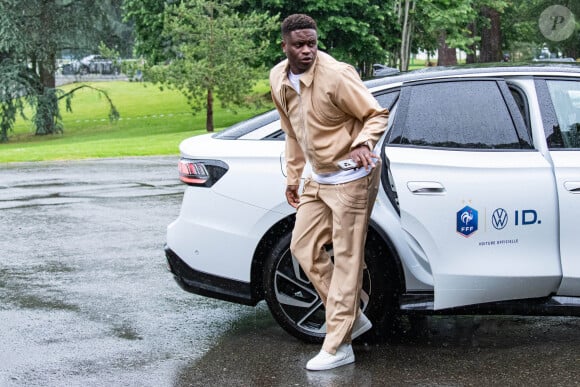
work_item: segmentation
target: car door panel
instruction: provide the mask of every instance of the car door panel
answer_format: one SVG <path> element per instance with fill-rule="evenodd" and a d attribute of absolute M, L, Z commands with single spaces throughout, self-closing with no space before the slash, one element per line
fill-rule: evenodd
<path fill-rule="evenodd" d="M 580 216 L 580 78 L 555 78 L 535 81 L 541 103 L 542 117 L 553 163 L 558 195 L 559 213 L 559 243 L 562 265 L 563 278 L 558 293 L 559 295 L 574 296 L 580 296 L 580 244 L 575 227 Z"/>
<path fill-rule="evenodd" d="M 492 153 L 453 152 L 397 147 L 386 147 L 396 187 L 404 187 L 397 190 L 401 211 L 401 225 L 421 246 L 429 260 L 434 277 L 435 309 L 493 301 L 547 296 L 558 286 L 561 274 L 557 245 L 556 195 L 547 183 L 553 178 L 550 166 L 538 152 Z M 418 181 L 429 189 L 415 190 Z M 476 219 L 465 223 L 461 216 L 470 216 Z M 443 160 L 441 153 L 448 153 Z M 437 164 L 430 160 L 440 160 Z"/>
<path fill-rule="evenodd" d="M 558 193 L 560 213 L 560 248 L 562 259 L 562 263 L 563 279 L 558 294 L 572 296 L 580 296 L 580 245 L 576 228 L 577 223 L 580 218 L 580 152 L 574 151 L 570 152 L 563 151 L 559 152 L 552 152 L 552 159 L 554 163 Z"/>
<path fill-rule="evenodd" d="M 434 278 L 435 310 L 485 302 L 546 296 L 555 291 L 562 277 L 557 244 L 557 200 L 551 166 L 541 153 L 528 146 L 523 120 L 516 107 L 500 105 L 511 98 L 502 80 L 456 81 L 425 85 L 407 85 L 402 90 L 397 115 L 385 150 L 399 201 L 402 227 L 421 247 L 428 258 Z M 516 123 L 512 133 L 502 133 L 507 122 Z M 503 121 L 492 116 L 507 115 Z"/>

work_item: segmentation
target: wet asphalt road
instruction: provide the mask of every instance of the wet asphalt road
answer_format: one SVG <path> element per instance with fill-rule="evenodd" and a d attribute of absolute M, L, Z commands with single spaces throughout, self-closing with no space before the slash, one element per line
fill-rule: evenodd
<path fill-rule="evenodd" d="M 178 214 L 183 188 L 177 181 L 176 158 L 172 157 L 0 165 L 0 386 L 417 386 L 530 386 L 580 386 L 580 319 L 490 316 L 432 317 L 402 322 L 394 337 L 381 344 L 355 343 L 356 364 L 330 371 L 306 372 L 303 364 L 320 349 L 295 340 L 275 324 L 263 302 L 255 309 L 187 294 L 177 286 L 165 268 L 163 249 L 166 227 Z"/>

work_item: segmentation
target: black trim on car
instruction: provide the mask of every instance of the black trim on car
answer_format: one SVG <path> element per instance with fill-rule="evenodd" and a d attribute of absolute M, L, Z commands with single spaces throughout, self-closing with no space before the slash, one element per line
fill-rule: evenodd
<path fill-rule="evenodd" d="M 396 285 L 392 287 L 396 289 L 396 294 L 400 295 L 405 292 L 405 288 L 406 280 L 404 271 L 401 259 L 396 248 L 393 243 L 391 238 L 383 228 L 379 226 L 376 222 L 371 219 L 369 221 L 369 232 L 375 232 L 384 244 L 388 250 L 388 257 L 382 257 L 385 259 L 390 259 L 391 268 L 396 275 L 396 279 L 392 277 L 392 279 L 396 280 Z"/>
<path fill-rule="evenodd" d="M 401 314 L 420 315 L 510 315 L 535 316 L 580 316 L 580 297 L 559 296 L 555 295 L 546 297 L 526 299 L 501 301 L 470 305 L 438 310 L 434 310 L 434 293 L 431 291 L 424 291 L 420 292 L 410 292 L 402 294 L 399 299 L 400 305 L 400 310 Z"/>
<path fill-rule="evenodd" d="M 166 244 L 165 249 L 165 253 L 170 272 L 174 274 L 174 278 L 180 287 L 185 290 L 192 293 L 221 300 L 238 303 L 251 306 L 255 306 L 259 300 L 252 297 L 251 287 L 249 283 L 221 277 L 198 271 L 190 267 L 172 250 Z"/>
<path fill-rule="evenodd" d="M 505 81 L 511 93 L 515 103 L 520 111 L 525 124 L 530 141 L 534 140 L 533 139 L 529 105 L 526 93 L 524 91 L 521 87 L 511 82 Z"/>

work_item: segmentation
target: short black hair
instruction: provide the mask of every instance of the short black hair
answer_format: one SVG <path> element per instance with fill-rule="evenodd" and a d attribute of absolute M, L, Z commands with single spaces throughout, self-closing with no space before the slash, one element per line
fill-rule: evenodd
<path fill-rule="evenodd" d="M 292 31 L 306 29 L 312 29 L 317 30 L 317 26 L 315 20 L 309 16 L 305 14 L 292 14 L 284 19 L 282 23 L 281 28 L 282 36 L 286 36 L 292 32 Z"/>

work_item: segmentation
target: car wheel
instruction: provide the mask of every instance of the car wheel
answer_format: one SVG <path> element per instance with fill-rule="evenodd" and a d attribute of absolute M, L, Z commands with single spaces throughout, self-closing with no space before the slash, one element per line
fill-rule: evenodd
<path fill-rule="evenodd" d="M 287 234 L 279 239 L 265 263 L 264 278 L 264 289 L 266 301 L 273 316 L 280 326 L 293 336 L 306 342 L 319 343 L 324 339 L 326 329 L 325 320 L 325 309 L 320 298 L 298 263 L 292 256 L 290 252 L 290 246 L 291 234 Z M 361 308 L 373 323 L 373 329 L 362 337 L 370 338 L 378 336 L 376 330 L 380 330 L 393 305 L 392 283 L 388 278 L 380 252 L 382 251 L 369 235 L 365 249 L 365 255 L 366 267 L 363 274 L 363 281 L 361 299 Z"/>

